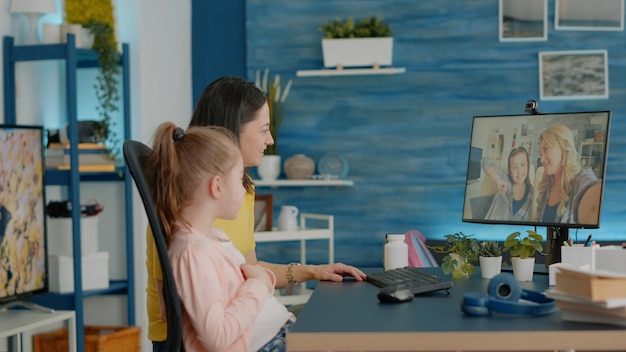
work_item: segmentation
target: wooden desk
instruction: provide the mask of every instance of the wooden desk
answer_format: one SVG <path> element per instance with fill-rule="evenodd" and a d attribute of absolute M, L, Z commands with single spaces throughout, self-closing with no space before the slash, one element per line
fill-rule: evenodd
<path fill-rule="evenodd" d="M 68 321 L 69 352 L 76 352 L 76 320 L 74 311 L 57 311 L 49 313 L 32 310 L 0 310 L 0 338 L 8 338 L 14 340 L 13 350 L 17 351 L 21 351 L 21 333 L 58 322 Z"/>
<path fill-rule="evenodd" d="M 447 295 L 444 291 L 414 297 L 412 302 L 393 304 L 379 304 L 376 295 L 378 287 L 366 282 L 346 281 L 342 283 L 320 282 L 287 337 L 287 351 L 294 351 L 514 351 L 538 351 L 576 349 L 600 351 L 626 349 L 626 328 L 610 326 L 566 322 L 562 321 L 560 312 L 548 316 L 536 317 L 507 316 L 475 317 L 466 316 L 459 310 L 464 292 L 486 292 L 489 280 L 480 278 L 478 273 L 467 279 L 454 279 L 454 286 Z M 535 274 L 533 282 L 520 283 L 523 288 L 543 292 L 548 286 L 548 275 Z M 440 268 L 430 268 L 425 270 L 442 275 Z"/>

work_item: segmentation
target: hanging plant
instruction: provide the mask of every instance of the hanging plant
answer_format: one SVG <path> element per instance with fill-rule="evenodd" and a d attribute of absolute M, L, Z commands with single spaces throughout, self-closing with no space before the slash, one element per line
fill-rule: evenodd
<path fill-rule="evenodd" d="M 110 0 L 66 0 L 65 7 L 66 16 L 65 20 L 69 23 L 80 24 L 91 32 L 94 36 L 93 48 L 98 54 L 99 73 L 94 86 L 98 103 L 97 110 L 102 122 L 95 133 L 104 137 L 111 151 L 110 155 L 114 160 L 119 153 L 119 140 L 114 128 L 116 124 L 113 118 L 113 114 L 120 109 L 118 105 L 120 98 L 118 89 L 121 71 L 119 66 L 120 56 L 114 28 L 115 24 L 113 14 L 113 7 Z"/>

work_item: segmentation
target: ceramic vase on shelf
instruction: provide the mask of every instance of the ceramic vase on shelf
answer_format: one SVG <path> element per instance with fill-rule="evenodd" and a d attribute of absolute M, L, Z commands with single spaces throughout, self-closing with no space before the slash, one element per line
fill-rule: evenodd
<path fill-rule="evenodd" d="M 278 231 L 294 231 L 298 229 L 298 217 L 299 211 L 297 207 L 289 205 L 282 205 L 280 213 L 278 219 Z"/>
<path fill-rule="evenodd" d="M 278 155 L 264 155 L 261 160 L 261 162 L 257 168 L 257 173 L 258 171 L 259 177 L 263 180 L 269 180 L 267 181 L 275 180 L 279 177 L 281 170 L 281 157 Z"/>
<path fill-rule="evenodd" d="M 283 168 L 288 179 L 310 179 L 314 172 L 315 168 L 315 164 L 313 160 L 303 154 L 297 154 L 285 160 Z"/>

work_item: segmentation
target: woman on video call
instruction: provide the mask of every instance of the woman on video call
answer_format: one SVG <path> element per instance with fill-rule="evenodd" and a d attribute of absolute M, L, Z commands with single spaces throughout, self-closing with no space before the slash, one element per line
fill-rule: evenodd
<path fill-rule="evenodd" d="M 539 147 L 541 164 L 544 168 L 544 174 L 537 188 L 538 194 L 536 220 L 543 222 L 593 224 L 597 223 L 601 193 L 601 184 L 592 170 L 588 168 L 582 168 L 579 162 L 579 157 L 575 147 L 574 137 L 570 129 L 562 124 L 552 124 L 539 137 Z"/>
<path fill-rule="evenodd" d="M 508 220 L 525 221 L 529 220 L 533 204 L 533 197 L 534 193 L 529 178 L 530 159 L 527 151 L 523 146 L 512 149 L 508 157 L 508 174 L 499 169 L 491 160 L 485 159 L 481 159 L 481 164 L 486 174 L 492 178 L 496 184 L 497 189 L 490 207 L 484 220 Z"/>

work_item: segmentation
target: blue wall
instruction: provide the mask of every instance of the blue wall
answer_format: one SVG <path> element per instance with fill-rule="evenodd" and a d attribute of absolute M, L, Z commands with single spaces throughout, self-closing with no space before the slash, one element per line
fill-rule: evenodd
<path fill-rule="evenodd" d="M 325 152 L 336 152 L 345 156 L 350 164 L 349 178 L 355 181 L 355 187 L 257 189 L 259 193 L 273 193 L 276 213 L 281 204 L 294 204 L 304 212 L 335 214 L 336 260 L 358 265 L 377 266 L 382 263 L 382 247 L 385 233 L 419 229 L 427 238 L 442 239 L 445 234 L 461 231 L 483 239 L 502 239 L 511 232 L 526 230 L 520 227 L 470 224 L 461 221 L 471 122 L 473 115 L 514 114 L 523 113 L 524 103 L 530 99 L 537 99 L 542 112 L 613 110 L 613 117 L 601 229 L 591 231 L 597 239 L 625 239 L 621 218 L 626 214 L 626 207 L 621 200 L 626 197 L 624 156 L 625 151 L 626 62 L 625 33 L 621 31 L 554 31 L 554 0 L 549 1 L 549 32 L 547 42 L 498 42 L 498 0 L 455 1 L 451 0 L 427 1 L 403 0 L 385 1 L 363 0 L 250 0 L 246 3 L 246 78 L 253 80 L 257 70 L 270 69 L 271 75 L 279 73 L 283 81 L 293 77 L 294 83 L 285 107 L 284 121 L 280 131 L 280 153 L 284 159 L 300 152 L 318 160 Z M 295 77 L 295 71 L 322 68 L 321 35 L 318 29 L 324 21 L 338 17 L 359 19 L 371 15 L 382 16 L 391 25 L 394 35 L 394 66 L 407 68 L 407 74 L 379 76 Z M 570 101 L 539 101 L 538 52 L 542 51 L 608 49 L 610 99 Z M 295 260 L 297 246 L 259 244 L 258 257 L 281 261 Z M 316 245 L 311 260 L 323 262 L 325 253 L 323 242 Z M 578 236 L 584 240 L 590 231 L 580 230 Z"/>

